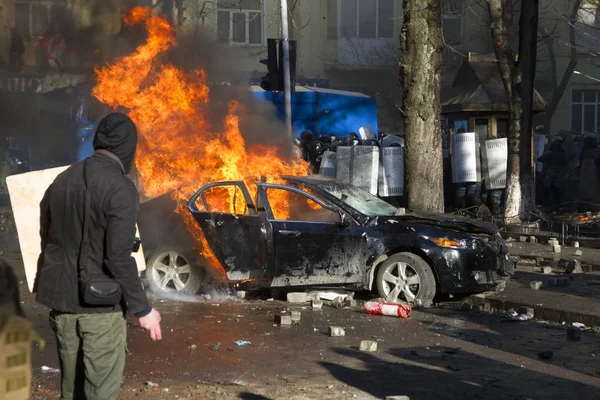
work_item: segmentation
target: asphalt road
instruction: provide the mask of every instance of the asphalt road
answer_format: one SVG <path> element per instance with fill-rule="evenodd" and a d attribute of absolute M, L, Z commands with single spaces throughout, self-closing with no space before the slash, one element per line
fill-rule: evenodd
<path fill-rule="evenodd" d="M 173 399 L 179 398 L 232 399 L 365 399 L 407 394 L 412 399 L 600 399 L 600 335 L 584 331 L 580 341 L 568 340 L 565 326 L 543 323 L 538 321 L 508 322 L 500 316 L 445 307 L 413 312 L 409 319 L 367 315 L 360 308 L 338 309 L 326 307 L 319 311 L 278 301 L 251 300 L 245 301 L 229 298 L 214 298 L 208 302 L 196 302 L 197 297 L 181 301 L 155 299 L 153 303 L 162 312 L 164 340 L 154 344 L 132 319 L 129 325 L 128 340 L 129 355 L 121 398 Z M 58 398 L 59 373 L 41 373 L 41 366 L 58 367 L 54 340 L 47 323 L 47 311 L 34 303 L 29 293 L 23 293 L 24 309 L 36 328 L 49 342 L 43 353 L 34 350 L 32 399 Z M 300 325 L 284 327 L 274 325 L 274 314 L 288 307 L 302 311 Z M 373 353 L 359 352 L 358 347 L 361 340 L 377 340 L 379 349 Z M 345 327 L 346 337 L 328 337 L 328 326 Z M 537 354 L 543 351 L 553 351 L 552 360 L 541 360 Z M 250 345 L 238 346 L 233 343 L 240 339 L 250 341 Z M 159 386 L 147 386 L 148 381 Z"/>

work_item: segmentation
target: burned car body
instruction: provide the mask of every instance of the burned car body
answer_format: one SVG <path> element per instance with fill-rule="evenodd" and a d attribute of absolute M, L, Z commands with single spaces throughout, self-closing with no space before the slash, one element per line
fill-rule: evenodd
<path fill-rule="evenodd" d="M 256 182 L 256 199 L 252 199 L 247 187 L 240 181 L 215 182 L 202 187 L 189 202 L 189 209 L 202 229 L 211 248 L 233 282 L 252 280 L 254 285 L 272 287 L 295 286 L 346 287 L 358 290 L 377 288 L 380 295 L 390 300 L 430 303 L 436 293 L 459 293 L 491 290 L 513 273 L 506 246 L 495 226 L 481 221 L 439 214 L 399 213 L 395 207 L 359 188 L 336 180 L 316 175 L 305 177 L 282 177 L 284 184 Z M 223 194 L 231 197 L 224 203 Z"/>

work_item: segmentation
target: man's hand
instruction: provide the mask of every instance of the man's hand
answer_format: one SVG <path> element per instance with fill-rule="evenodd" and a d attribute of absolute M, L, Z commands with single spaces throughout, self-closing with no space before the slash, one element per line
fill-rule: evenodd
<path fill-rule="evenodd" d="M 139 318 L 139 322 L 141 327 L 146 330 L 149 331 L 151 339 L 154 341 L 162 339 L 162 336 L 160 324 L 161 318 L 160 314 L 157 310 L 153 308 L 150 313 L 143 317 Z"/>

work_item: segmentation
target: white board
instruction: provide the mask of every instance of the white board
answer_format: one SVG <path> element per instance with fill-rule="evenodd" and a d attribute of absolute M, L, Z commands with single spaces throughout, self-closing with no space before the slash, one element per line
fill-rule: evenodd
<path fill-rule="evenodd" d="M 372 194 L 377 195 L 378 186 L 379 168 L 379 148 L 375 146 L 352 146 L 351 171 L 351 184 L 366 190 Z"/>
<path fill-rule="evenodd" d="M 40 203 L 47 189 L 57 176 L 69 167 L 68 166 L 24 173 L 7 177 L 6 182 L 11 202 L 12 210 L 17 230 L 26 278 L 30 292 L 32 291 L 37 269 L 37 263 L 41 250 L 40 227 Z M 146 265 L 142 247 L 138 252 L 132 254 L 137 263 L 138 271 L 146 270 Z M 139 238 L 139 231 L 136 226 L 136 233 Z"/>
<path fill-rule="evenodd" d="M 452 136 L 452 146 L 451 157 L 452 165 L 453 183 L 481 182 L 480 152 L 479 147 L 479 138 L 477 133 L 473 132 L 467 132 L 465 133 L 457 133 Z"/>
<path fill-rule="evenodd" d="M 498 189 L 502 189 L 506 187 L 507 166 L 507 139 L 505 138 L 498 139 L 486 140 L 483 146 L 481 146 L 481 153 L 485 182 L 486 188 L 491 190 Z"/>
<path fill-rule="evenodd" d="M 336 153 L 331 151 L 325 151 L 322 156 L 319 172 L 321 175 L 334 178 L 336 177 Z"/>
<path fill-rule="evenodd" d="M 543 134 L 539 134 L 535 133 L 534 136 L 534 155 L 536 166 L 536 172 L 541 172 L 543 168 L 543 164 L 537 161 L 540 156 L 544 153 L 548 141 L 547 137 Z"/>

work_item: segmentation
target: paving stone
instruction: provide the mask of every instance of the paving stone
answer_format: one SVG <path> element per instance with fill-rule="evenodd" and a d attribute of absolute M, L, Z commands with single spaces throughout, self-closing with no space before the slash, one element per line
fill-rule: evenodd
<path fill-rule="evenodd" d="M 323 306 L 323 301 L 319 300 L 312 300 L 311 304 L 313 309 L 316 310 L 321 310 Z"/>
<path fill-rule="evenodd" d="M 568 273 L 583 273 L 583 269 L 580 261 L 578 260 L 574 260 L 570 262 L 567 265 L 565 272 Z"/>
<path fill-rule="evenodd" d="M 573 340 L 580 340 L 581 338 L 581 329 L 577 327 L 573 326 L 569 326 L 567 329 L 567 335 L 568 339 Z"/>
<path fill-rule="evenodd" d="M 535 315 L 534 308 L 530 307 L 522 306 L 523 307 L 519 307 L 518 311 L 519 315 L 523 315 L 521 314 L 527 315 L 530 319 L 534 318 Z"/>
<path fill-rule="evenodd" d="M 552 274 L 552 268 L 550 266 L 546 266 L 541 268 L 541 272 L 544 274 Z"/>
<path fill-rule="evenodd" d="M 530 284 L 530 288 L 534 290 L 538 290 L 540 289 L 542 285 L 542 281 L 531 281 Z"/>
<path fill-rule="evenodd" d="M 561 253 L 561 246 L 557 244 L 555 244 L 551 247 L 553 248 L 553 252 L 556 253 Z"/>
<path fill-rule="evenodd" d="M 373 352 L 377 351 L 377 341 L 364 340 L 360 342 L 360 351 L 367 352 Z"/>
<path fill-rule="evenodd" d="M 583 254 L 584 253 L 580 250 L 576 250 L 574 253 L 575 256 L 582 256 Z"/>
<path fill-rule="evenodd" d="M 580 247 L 580 245 L 578 241 L 574 241 L 573 243 L 573 247 L 578 248 Z"/>
<path fill-rule="evenodd" d="M 247 294 L 247 292 L 245 291 L 237 291 L 236 296 L 237 297 L 241 299 L 245 299 Z"/>
<path fill-rule="evenodd" d="M 526 240 L 529 239 L 525 236 L 520 236 L 519 241 L 523 243 L 528 241 Z"/>
<path fill-rule="evenodd" d="M 301 312 L 299 311 L 291 311 L 290 315 L 292 322 L 299 322 L 301 319 Z"/>
<path fill-rule="evenodd" d="M 294 303 L 304 303 L 309 301 L 310 297 L 311 296 L 307 293 L 303 292 L 289 292 L 291 293 L 287 293 L 287 302 Z"/>
<path fill-rule="evenodd" d="M 530 236 L 529 238 L 529 242 L 532 243 L 537 243 L 537 238 L 534 236 Z"/>
<path fill-rule="evenodd" d="M 290 325 L 292 324 L 292 320 L 291 315 L 286 313 L 281 313 L 283 314 L 276 314 L 275 317 L 275 322 L 280 325 Z"/>
<path fill-rule="evenodd" d="M 353 299 L 346 299 L 345 303 L 346 307 L 357 307 L 357 301 L 352 298 Z"/>
<path fill-rule="evenodd" d="M 345 329 L 341 327 L 334 326 L 330 326 L 329 329 L 329 336 L 334 337 L 340 337 L 345 336 Z"/>

